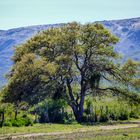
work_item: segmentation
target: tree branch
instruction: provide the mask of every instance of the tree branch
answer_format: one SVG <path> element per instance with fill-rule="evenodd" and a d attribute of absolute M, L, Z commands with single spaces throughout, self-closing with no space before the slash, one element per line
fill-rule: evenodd
<path fill-rule="evenodd" d="M 81 73 L 81 69 L 78 62 L 79 62 L 78 57 L 76 53 L 74 53 L 75 58 L 75 62 L 74 60 L 76 66 Z"/>
<path fill-rule="evenodd" d="M 75 101 L 72 91 L 71 83 L 69 79 L 68 78 L 66 79 L 67 81 L 68 92 L 69 94 L 70 100 L 75 102 Z"/>

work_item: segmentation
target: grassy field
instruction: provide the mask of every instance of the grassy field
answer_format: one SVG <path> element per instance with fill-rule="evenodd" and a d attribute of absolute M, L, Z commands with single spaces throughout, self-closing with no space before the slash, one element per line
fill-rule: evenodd
<path fill-rule="evenodd" d="M 121 124 L 116 124 L 110 125 L 104 124 L 88 125 L 74 124 L 70 125 L 56 124 L 37 124 L 33 126 L 25 127 L 6 127 L 0 128 L 0 139 L 13 139 L 11 138 L 18 140 L 60 140 L 76 140 L 74 139 L 83 140 L 140 140 L 140 128 L 139 123 L 140 121 L 136 122 L 131 122 L 127 123 L 125 122 Z M 129 128 L 132 127 L 134 128 Z"/>
<path fill-rule="evenodd" d="M 140 128 L 128 128 L 126 129 L 110 130 L 104 130 L 104 131 L 102 130 L 85 132 L 81 133 L 82 132 L 78 132 L 71 134 L 65 134 L 61 135 L 51 136 L 39 137 L 35 139 L 38 140 L 41 138 L 43 140 L 63 140 L 61 139 L 66 140 L 140 140 Z"/>

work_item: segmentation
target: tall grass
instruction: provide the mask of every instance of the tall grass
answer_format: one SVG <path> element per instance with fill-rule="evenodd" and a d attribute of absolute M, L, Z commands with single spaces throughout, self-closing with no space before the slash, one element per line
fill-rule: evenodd
<path fill-rule="evenodd" d="M 92 97 L 86 99 L 85 106 L 84 121 L 91 122 L 104 122 L 114 120 L 112 121 L 123 120 L 127 120 L 131 118 L 135 118 L 138 119 L 140 115 L 140 105 L 135 105 L 131 104 L 126 101 L 117 98 L 111 97 L 103 97 L 101 98 L 97 97 L 93 99 Z"/>

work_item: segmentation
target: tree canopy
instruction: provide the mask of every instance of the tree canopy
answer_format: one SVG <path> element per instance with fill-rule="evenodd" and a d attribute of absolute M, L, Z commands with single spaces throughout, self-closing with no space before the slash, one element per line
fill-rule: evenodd
<path fill-rule="evenodd" d="M 22 44 L 16 48 L 15 53 L 13 57 L 14 65 L 11 71 L 8 76 L 9 81 L 7 85 L 4 89 L 6 94 L 5 95 L 5 101 L 13 102 L 15 103 L 18 101 L 26 101 L 32 104 L 41 101 L 47 97 L 51 97 L 64 98 L 68 103 L 71 107 L 75 116 L 77 121 L 81 122 L 83 117 L 85 96 L 97 94 L 102 94 L 106 91 L 125 96 L 126 97 L 139 101 L 137 94 L 132 94 L 134 83 L 139 81 L 137 77 L 138 68 L 139 64 L 131 60 L 129 60 L 124 64 L 119 63 L 120 57 L 118 53 L 114 51 L 114 46 L 119 40 L 100 24 L 88 24 L 82 25 L 78 23 L 74 22 L 55 28 L 51 28 L 38 34 L 26 42 L 27 43 Z"/>

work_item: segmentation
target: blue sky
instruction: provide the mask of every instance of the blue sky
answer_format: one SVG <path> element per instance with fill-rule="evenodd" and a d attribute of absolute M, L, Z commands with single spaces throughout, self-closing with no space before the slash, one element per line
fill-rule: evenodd
<path fill-rule="evenodd" d="M 140 0 L 0 0 L 0 29 L 7 29 L 24 26 L 36 25 L 45 24 L 62 23 L 66 22 L 77 21 L 83 23 L 96 21 L 105 20 L 131 18 L 136 17 L 140 17 Z"/>

